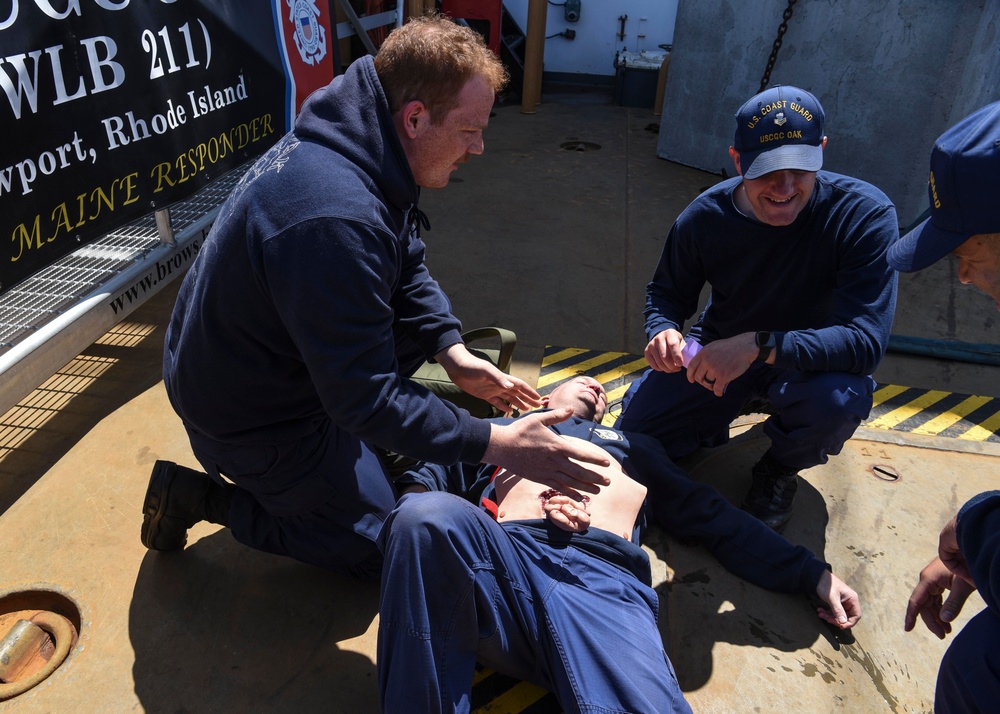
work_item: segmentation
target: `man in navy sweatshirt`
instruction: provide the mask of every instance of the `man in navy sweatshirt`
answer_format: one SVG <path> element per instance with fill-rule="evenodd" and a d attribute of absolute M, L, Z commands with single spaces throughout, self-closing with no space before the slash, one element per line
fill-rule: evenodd
<path fill-rule="evenodd" d="M 752 481 L 742 507 L 780 532 L 791 517 L 798 471 L 822 464 L 839 451 L 871 409 L 875 383 L 871 377 L 887 348 L 896 296 L 896 275 L 885 263 L 885 250 L 899 237 L 895 207 L 881 191 L 863 181 L 821 170 L 826 142 L 823 107 L 811 93 L 793 86 L 775 86 L 751 98 L 737 111 L 734 144 L 729 151 L 738 175 L 705 191 L 682 212 L 671 229 L 647 292 L 645 315 L 647 371 L 626 393 L 617 427 L 658 437 L 672 458 L 680 458 L 702 447 L 719 445 L 728 439 L 730 421 L 754 403 L 772 415 L 763 426 L 771 446 L 752 469 Z M 685 335 L 683 323 L 695 314 L 704 284 L 712 286 L 708 305 Z"/>
<path fill-rule="evenodd" d="M 857 595 L 807 549 L 793 544 L 731 504 L 712 486 L 692 480 L 668 458 L 657 439 L 599 426 L 607 404 L 602 384 L 585 375 L 564 382 L 551 392 L 547 407 L 572 409 L 575 417 L 551 427 L 554 432 L 611 457 L 608 486 L 589 496 L 490 465 L 419 466 L 398 481 L 404 494 L 379 537 L 386 556 L 381 589 L 377 663 L 383 711 L 467 712 L 476 660 L 500 672 L 553 690 L 565 712 L 689 712 L 656 626 L 658 596 L 652 588 L 649 558 L 638 545 L 648 512 L 669 534 L 703 543 L 730 571 L 764 588 L 819 596 L 826 604 L 817 615 L 842 630 L 854 626 L 862 615 Z"/>
<path fill-rule="evenodd" d="M 459 387 L 507 412 L 539 405 L 538 393 L 520 379 L 508 376 L 466 350 L 448 298 L 427 272 L 420 230 L 428 221 L 417 206 L 420 187 L 443 187 L 460 164 L 483 151 L 483 136 L 496 93 L 506 81 L 506 71 L 476 33 L 440 17 L 416 19 L 391 33 L 375 57 L 363 57 L 305 102 L 292 130 L 255 163 L 231 193 L 181 287 L 165 339 L 163 377 L 169 400 L 186 428 L 194 454 L 207 474 L 162 460 L 154 465 L 143 506 L 142 543 L 154 550 L 183 549 L 189 527 L 202 519 L 228 526 L 236 539 L 249 546 L 362 577 L 378 577 L 382 559 L 374 541 L 397 496 L 374 447 L 440 464 L 487 462 L 545 473 L 552 481 L 595 492 L 604 478 L 586 466 L 594 458 L 546 428 L 568 417 L 568 411 L 537 415 L 504 426 L 477 419 L 406 378 L 426 359 L 435 358 Z"/>
<path fill-rule="evenodd" d="M 935 694 L 935 713 L 995 712 L 1000 700 L 1000 491 L 988 491 L 971 498 L 946 525 L 939 536 L 938 556 L 923 569 L 907 605 L 904 630 L 912 631 L 918 615 L 932 632 L 943 640 L 971 592 L 978 589 L 988 607 L 970 620 L 949 646 L 941 663 Z M 950 253 L 958 259 L 958 279 L 964 284 L 972 284 L 991 297 L 1000 311 L 1000 187 L 1000 101 L 977 110 L 938 137 L 931 154 L 929 182 L 930 217 L 894 245 L 887 254 L 889 265 L 905 273 L 924 269 Z"/>

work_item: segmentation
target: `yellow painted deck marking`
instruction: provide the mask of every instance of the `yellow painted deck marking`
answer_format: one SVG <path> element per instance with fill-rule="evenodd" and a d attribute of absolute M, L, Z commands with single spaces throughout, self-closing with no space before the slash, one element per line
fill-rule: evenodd
<path fill-rule="evenodd" d="M 1000 410 L 960 434 L 954 433 L 963 426 L 962 420 L 972 413 L 991 405 L 997 398 L 974 395 L 953 395 L 949 392 L 923 389 L 887 383 L 873 393 L 873 412 L 884 411 L 881 415 L 864 422 L 865 427 L 891 430 L 902 430 L 924 435 L 937 435 L 950 429 L 953 437 L 971 441 L 997 440 L 1000 435 Z M 629 382 L 638 377 L 648 366 L 642 356 L 621 352 L 597 353 L 591 350 L 550 346 L 545 349 L 556 350 L 543 357 L 538 387 L 542 389 L 581 373 L 590 374 L 607 388 L 619 381 Z M 620 401 L 629 387 L 628 382 L 608 390 L 609 409 L 601 423 L 607 426 L 612 425 L 620 414 Z M 939 414 L 930 408 L 948 396 L 956 396 L 964 399 L 961 403 Z M 929 421 L 919 426 L 906 429 L 899 429 L 899 425 L 926 410 Z M 560 363 L 584 353 L 592 353 L 598 356 L 563 369 L 558 369 Z M 905 404 L 895 408 L 888 408 L 887 403 L 912 390 L 916 396 Z M 593 374 L 602 365 L 621 358 L 630 359 L 627 363 Z"/>
<path fill-rule="evenodd" d="M 621 413 L 621 404 L 615 402 L 623 397 L 630 385 L 630 383 L 608 391 L 607 392 L 607 400 L 609 407 L 604 417 L 601 422 L 603 426 L 613 426 L 618 417 Z"/>
<path fill-rule="evenodd" d="M 904 386 L 894 385 L 887 385 L 875 391 L 873 395 L 873 406 L 879 405 L 891 399 L 910 388 Z"/>
<path fill-rule="evenodd" d="M 610 382 L 633 373 L 644 371 L 648 364 L 644 358 L 624 364 L 609 371 L 595 376 L 594 378 L 599 382 L 603 384 Z"/>
<path fill-rule="evenodd" d="M 483 706 L 475 710 L 473 714 L 517 714 L 544 697 L 548 692 L 544 689 L 533 684 L 525 682 L 521 682 Z"/>
<path fill-rule="evenodd" d="M 967 440 L 978 441 L 984 441 L 994 435 L 1000 427 L 1000 412 L 997 412 L 956 438 Z"/>
<path fill-rule="evenodd" d="M 617 400 L 623 397 L 630 385 L 622 385 L 618 387 L 607 392 L 607 399 L 609 403 Z"/>
<path fill-rule="evenodd" d="M 887 413 L 876 419 L 866 423 L 867 427 L 890 429 L 944 398 L 948 396 L 948 392 L 936 390 L 930 390 L 907 403 Z"/>
<path fill-rule="evenodd" d="M 591 350 L 579 348 L 561 348 L 559 352 L 554 353 L 550 355 L 546 355 L 543 359 L 543 366 L 553 364 L 589 351 Z"/>
<path fill-rule="evenodd" d="M 979 396 L 970 396 L 954 407 L 912 430 L 914 434 L 936 435 L 960 421 L 967 415 L 987 403 L 992 398 Z"/>
<path fill-rule="evenodd" d="M 594 367 L 596 367 L 616 359 L 621 354 L 613 353 L 601 353 L 590 359 L 574 364 L 567 368 L 559 370 L 540 376 L 538 382 L 538 388 L 543 388 L 559 381 L 573 377 L 585 372 Z"/>

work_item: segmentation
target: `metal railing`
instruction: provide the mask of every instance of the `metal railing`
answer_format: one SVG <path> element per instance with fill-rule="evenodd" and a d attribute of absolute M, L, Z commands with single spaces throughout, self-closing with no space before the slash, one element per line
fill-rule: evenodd
<path fill-rule="evenodd" d="M 41 270 L 0 295 L 0 414 L 5 413 L 39 384 L 185 271 L 195 253 L 192 245 L 208 233 L 222 203 L 246 168 L 240 167 L 215 180 L 193 196 L 169 207 L 169 236 L 153 214 L 107 234 Z"/>

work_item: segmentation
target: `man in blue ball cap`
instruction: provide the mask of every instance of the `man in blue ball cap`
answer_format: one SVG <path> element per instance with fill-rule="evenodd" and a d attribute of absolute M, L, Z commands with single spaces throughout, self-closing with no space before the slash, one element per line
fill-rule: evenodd
<path fill-rule="evenodd" d="M 1000 102 L 995 102 L 971 114 L 939 137 L 931 154 L 928 190 L 931 207 L 931 216 L 891 247 L 887 256 L 890 266 L 902 272 L 914 272 L 924 269 L 950 253 L 958 258 L 960 282 L 971 284 L 992 297 L 1000 310 Z"/>
<path fill-rule="evenodd" d="M 822 464 L 839 451 L 871 409 L 875 370 L 887 348 L 896 296 L 896 274 L 885 262 L 886 249 L 899 238 L 895 208 L 883 192 L 864 181 L 822 170 L 826 140 L 824 108 L 811 92 L 792 86 L 775 86 L 752 97 L 737 111 L 734 141 L 729 151 L 738 175 L 705 191 L 680 214 L 669 234 L 647 292 L 645 316 L 647 372 L 629 387 L 617 428 L 657 437 L 674 460 L 702 447 L 719 445 L 728 439 L 730 422 L 748 407 L 762 402 L 771 416 L 763 426 L 771 445 L 754 468 L 743 508 L 778 532 L 790 521 L 799 471 Z M 683 324 L 696 313 L 704 284 L 712 286 L 708 305 L 684 335 Z M 840 121 L 848 125 L 853 118 L 848 110 Z"/>
<path fill-rule="evenodd" d="M 918 614 L 930 631 L 942 639 L 952 631 L 952 624 L 971 592 L 978 589 L 988 607 L 970 620 L 952 642 L 940 665 L 935 697 L 935 713 L 996 711 L 1000 696 L 1000 491 L 988 491 L 971 498 L 940 532 L 938 556 L 921 571 L 919 581 L 909 599 L 903 629 L 912 631 Z M 1000 310 L 1000 101 L 976 111 L 939 136 L 931 155 L 929 181 L 930 217 L 892 246 L 887 255 L 889 265 L 902 272 L 913 272 L 926 268 L 950 253 L 958 259 L 958 278 L 964 284 L 971 284 L 992 297 Z"/>

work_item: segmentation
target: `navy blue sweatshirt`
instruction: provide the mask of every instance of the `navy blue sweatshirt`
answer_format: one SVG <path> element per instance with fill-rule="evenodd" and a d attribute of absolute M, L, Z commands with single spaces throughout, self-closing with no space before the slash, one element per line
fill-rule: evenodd
<path fill-rule="evenodd" d="M 182 285 L 166 337 L 163 376 L 172 405 L 187 425 L 217 442 L 241 444 L 289 442 L 320 428 L 325 419 L 360 439 L 420 459 L 440 463 L 479 462 L 489 441 L 489 424 L 441 400 L 398 374 L 397 341 L 404 334 L 428 357 L 461 340 L 459 321 L 451 314 L 449 301 L 424 266 L 425 247 L 419 235 L 418 188 L 411 172 L 370 57 L 364 57 L 306 101 L 292 131 L 256 162 L 223 205 L 213 228 Z"/>
<path fill-rule="evenodd" d="M 791 225 L 778 227 L 763 224 L 738 212 L 732 196 L 742 180 L 739 176 L 722 182 L 702 194 L 680 214 L 670 232 L 646 296 L 645 325 L 648 340 L 667 328 L 679 329 L 694 314 L 705 282 L 712 286 L 710 303 L 690 332 L 690 337 L 703 344 L 751 331 L 773 331 L 776 339 L 775 366 L 802 371 L 834 371 L 865 375 L 873 373 L 886 351 L 895 307 L 897 276 L 884 257 L 889 246 L 899 237 L 895 208 L 882 191 L 857 179 L 820 170 L 811 199 Z"/>
<path fill-rule="evenodd" d="M 728 570 L 752 583 L 772 590 L 814 594 L 823 571 L 829 567 L 803 546 L 793 544 L 729 502 L 714 487 L 693 480 L 670 460 L 659 441 L 643 434 L 623 432 L 575 417 L 549 428 L 557 433 L 584 439 L 604 448 L 622 467 L 625 473 L 648 488 L 645 511 L 669 533 L 676 537 L 695 539 L 707 548 Z M 477 502 L 488 487 L 497 467 L 488 465 L 442 467 L 424 464 L 405 474 L 396 482 L 398 487 L 419 483 L 430 490 L 450 491 Z M 645 513 L 641 513 L 633 541 L 638 542 L 639 532 L 645 524 Z M 510 423 L 510 419 L 496 419 L 497 423 Z"/>

